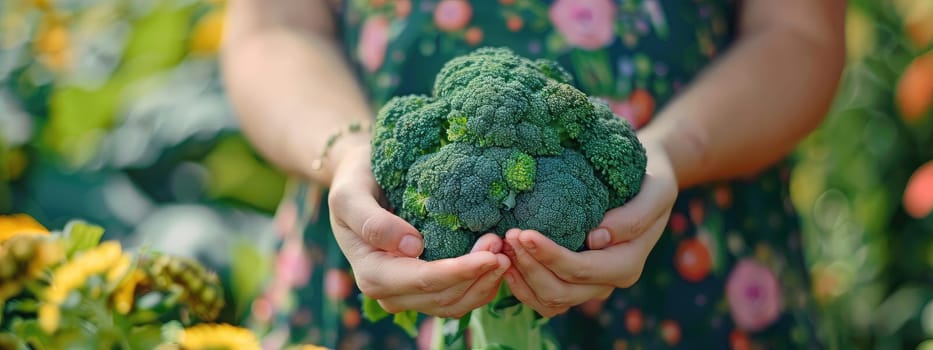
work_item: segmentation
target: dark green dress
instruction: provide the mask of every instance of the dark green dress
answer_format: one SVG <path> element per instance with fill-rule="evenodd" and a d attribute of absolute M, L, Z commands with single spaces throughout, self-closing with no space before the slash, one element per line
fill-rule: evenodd
<path fill-rule="evenodd" d="M 343 43 L 376 107 L 395 94 L 429 93 L 433 77 L 446 60 L 483 46 L 506 46 L 523 56 L 555 59 L 573 74 L 579 87 L 587 93 L 607 99 L 614 111 L 637 127 L 643 126 L 733 41 L 737 5 L 727 0 L 441 0 L 350 0 L 335 6 L 340 17 Z M 788 197 L 788 168 L 781 164 L 754 177 L 693 188 L 680 193 L 666 231 L 651 254 L 641 280 L 632 288 L 616 291 L 608 301 L 586 303 L 551 321 L 550 328 L 565 349 L 699 348 L 703 349 L 798 348 L 819 347 L 798 222 Z M 431 323 L 423 323 L 420 338 L 414 342 L 388 320 L 373 324 L 360 318 L 358 291 L 352 285 L 351 273 L 332 239 L 323 203 L 312 185 L 295 186 L 279 209 L 278 226 L 284 233 L 304 231 L 307 254 L 301 254 L 302 248 L 287 243 L 279 266 L 299 275 L 286 274 L 280 288 L 292 287 L 294 302 L 274 302 L 275 290 L 257 302 L 258 316 L 280 330 L 282 337 L 340 348 L 400 349 L 426 346 Z"/>

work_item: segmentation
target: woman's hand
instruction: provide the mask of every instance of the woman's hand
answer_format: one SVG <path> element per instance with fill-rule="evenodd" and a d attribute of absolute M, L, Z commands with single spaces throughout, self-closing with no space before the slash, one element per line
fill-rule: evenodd
<path fill-rule="evenodd" d="M 648 154 L 647 174 L 638 195 L 623 206 L 608 211 L 600 225 L 587 236 L 588 251 L 574 252 L 560 246 L 537 231 L 514 229 L 507 232 L 505 250 L 513 262 L 513 267 L 506 272 L 505 278 L 516 298 L 546 317 L 552 317 L 589 300 L 607 298 L 615 288 L 627 288 L 635 284 L 640 277 L 646 260 L 665 228 L 678 192 L 677 181 L 666 153 L 659 143 L 644 141 Z"/>
<path fill-rule="evenodd" d="M 383 208 L 378 201 L 384 197 L 372 174 L 370 163 L 370 148 L 367 143 L 359 142 L 339 154 L 339 161 L 329 195 L 330 216 L 336 241 L 351 264 L 357 284 L 364 295 L 377 300 L 386 311 L 393 313 L 409 310 L 442 317 L 459 317 L 491 301 L 496 295 L 502 276 L 512 262 L 502 253 L 503 243 L 496 235 L 487 235 L 480 238 L 471 253 L 454 259 L 446 259 L 429 262 L 418 259 L 423 249 L 422 237 L 413 226 Z"/>

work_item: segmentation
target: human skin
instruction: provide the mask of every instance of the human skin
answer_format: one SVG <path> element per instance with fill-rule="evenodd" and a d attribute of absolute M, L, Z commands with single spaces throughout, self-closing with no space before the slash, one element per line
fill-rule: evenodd
<path fill-rule="evenodd" d="M 746 0 L 741 3 L 737 41 L 638 133 L 650 156 L 642 192 L 626 205 L 609 211 L 598 228 L 589 233 L 587 243 L 591 250 L 579 253 L 563 249 L 535 231 L 511 230 L 502 241 L 495 235 L 484 235 L 471 253 L 455 259 L 427 262 L 416 259 L 423 248 L 420 234 L 412 226 L 383 208 L 385 200 L 369 169 L 369 137 L 350 134 L 338 140 L 319 169 L 312 167 L 330 135 L 355 120 L 372 120 L 373 113 L 340 50 L 334 19 L 324 1 L 282 0 L 234 0 L 229 5 L 227 31 L 221 56 L 226 84 L 245 134 L 268 160 L 293 174 L 327 185 L 335 237 L 351 265 L 360 290 L 391 312 L 410 310 L 445 317 L 457 317 L 492 300 L 500 279 L 505 278 L 517 298 L 547 317 L 555 315 L 590 299 L 607 297 L 614 288 L 626 288 L 637 282 L 648 255 L 663 231 L 679 190 L 703 183 L 754 174 L 784 157 L 797 142 L 820 123 L 832 100 L 844 62 L 844 0 Z"/>

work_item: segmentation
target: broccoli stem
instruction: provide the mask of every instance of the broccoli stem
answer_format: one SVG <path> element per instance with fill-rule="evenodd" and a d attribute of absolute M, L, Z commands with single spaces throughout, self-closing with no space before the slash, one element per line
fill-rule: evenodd
<path fill-rule="evenodd" d="M 492 303 L 472 311 L 469 328 L 471 337 L 471 348 L 476 349 L 512 349 L 516 350 L 533 349 L 551 350 L 557 348 L 556 344 L 547 335 L 544 328 L 548 319 L 543 318 L 532 309 L 519 303 L 508 306 L 502 305 L 513 296 L 504 282 L 497 296 Z"/>

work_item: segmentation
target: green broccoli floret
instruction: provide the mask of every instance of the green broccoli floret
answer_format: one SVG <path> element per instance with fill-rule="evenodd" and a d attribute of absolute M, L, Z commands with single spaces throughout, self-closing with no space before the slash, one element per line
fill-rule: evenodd
<path fill-rule="evenodd" d="M 448 258 L 452 258 L 466 254 L 470 251 L 477 238 L 473 233 L 466 230 L 452 230 L 436 221 L 427 221 L 420 229 L 423 236 L 424 246 L 424 252 L 421 258 L 425 260 L 435 260 Z"/>
<path fill-rule="evenodd" d="M 527 155 L 510 149 L 494 148 L 485 149 L 466 143 L 452 143 L 444 146 L 431 156 L 420 158 L 410 169 L 402 206 L 402 217 L 416 219 L 432 219 L 453 230 L 464 228 L 472 232 L 483 232 L 492 228 L 501 220 L 501 210 L 514 206 L 515 193 L 529 189 L 534 182 L 535 170 L 534 159 Z"/>
<path fill-rule="evenodd" d="M 607 104 L 603 101 L 595 99 L 590 99 L 596 111 L 596 118 L 589 128 L 582 133 L 579 139 L 581 151 L 597 171 L 600 176 L 614 191 L 610 191 L 610 206 L 615 207 L 620 206 L 636 195 L 640 190 L 647 161 L 646 152 L 629 122 L 614 115 Z M 633 169 L 643 169 L 637 172 Z"/>
<path fill-rule="evenodd" d="M 614 115 L 605 103 L 591 98 L 573 86 L 570 75 L 555 62 L 547 60 L 530 60 L 516 55 L 508 49 L 484 48 L 449 61 L 438 73 L 431 96 L 404 96 L 393 98 L 379 112 L 374 132 L 372 160 L 374 176 L 398 214 L 421 230 L 425 237 L 424 259 L 431 260 L 463 254 L 479 235 L 493 231 L 501 234 L 510 228 L 536 229 L 568 249 L 579 250 L 587 232 L 598 224 L 607 210 L 625 203 L 638 193 L 646 165 L 645 151 L 631 125 Z"/>
<path fill-rule="evenodd" d="M 380 110 L 374 130 L 372 154 L 372 167 L 377 182 L 387 193 L 391 204 L 396 207 L 400 206 L 404 188 L 401 187 L 407 171 L 420 156 L 434 152 L 441 146 L 444 121 L 449 109 L 446 101 L 435 101 L 428 97 L 415 95 L 395 98 L 390 101 Z"/>
<path fill-rule="evenodd" d="M 565 149 L 561 155 L 554 157 L 543 157 L 538 159 L 537 178 L 533 190 L 517 195 L 514 211 L 514 219 L 521 228 L 536 230 L 543 233 L 560 245 L 572 250 L 579 249 L 585 238 L 585 233 L 600 223 L 608 206 L 609 195 L 607 189 L 596 176 L 585 158 L 577 152 Z"/>

